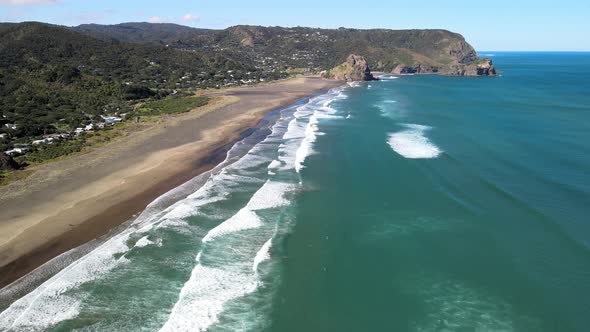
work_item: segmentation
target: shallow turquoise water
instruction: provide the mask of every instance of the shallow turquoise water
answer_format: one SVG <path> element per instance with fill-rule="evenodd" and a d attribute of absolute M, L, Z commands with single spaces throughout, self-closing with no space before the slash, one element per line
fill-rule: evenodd
<path fill-rule="evenodd" d="M 495 53 L 493 57 L 503 76 L 494 78 L 455 78 L 431 76 L 402 76 L 335 90 L 276 112 L 252 134 L 234 147 L 220 167 L 169 194 L 184 198 L 170 208 L 161 208 L 156 200 L 131 226 L 20 299 L 0 314 L 0 331 L 200 331 L 587 331 L 590 327 L 590 103 L 590 53 Z"/>

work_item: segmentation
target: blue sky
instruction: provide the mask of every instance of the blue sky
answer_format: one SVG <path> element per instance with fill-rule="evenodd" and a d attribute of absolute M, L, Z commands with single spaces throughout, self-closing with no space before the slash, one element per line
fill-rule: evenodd
<path fill-rule="evenodd" d="M 466 1 L 446 0 L 407 0 L 403 1 L 391 0 L 300 0 L 296 1 L 276 0 L 232 0 L 214 1 L 170 0 L 164 1 L 146 0 L 0 0 L 0 22 L 40 21 L 65 25 L 77 25 L 83 23 L 96 23 L 107 24 L 144 21 L 177 23 L 194 27 L 221 28 L 240 24 L 320 27 L 325 28 L 349 27 L 354 28 L 388 28 L 395 29 L 418 28 L 442 28 L 461 33 L 477 50 L 496 50 L 590 51 L 590 1 L 584 0 L 537 1 L 527 0 Z"/>

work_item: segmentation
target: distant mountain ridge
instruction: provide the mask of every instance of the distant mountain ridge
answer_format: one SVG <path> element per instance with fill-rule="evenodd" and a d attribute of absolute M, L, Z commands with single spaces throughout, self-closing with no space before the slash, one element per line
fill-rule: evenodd
<path fill-rule="evenodd" d="M 88 34 L 99 39 L 115 39 L 124 42 L 136 43 L 155 44 L 163 45 L 175 42 L 187 35 L 187 38 L 194 34 L 201 35 L 210 35 L 216 33 L 216 30 L 204 29 L 200 29 L 169 23 L 162 23 L 158 24 L 141 22 L 132 22 L 113 25 L 85 24 L 70 28 L 75 31 Z"/>
<path fill-rule="evenodd" d="M 392 73 L 441 73 L 447 75 L 463 75 L 479 71 L 467 70 L 463 67 L 475 64 L 479 59 L 474 49 L 460 34 L 441 29 L 409 30 L 372 29 L 368 30 L 340 28 L 336 29 L 325 29 L 298 27 L 294 28 L 251 26 L 236 26 L 221 30 L 199 29 L 172 24 L 126 23 L 117 25 L 82 25 L 71 29 L 96 36 L 108 37 L 127 42 L 167 45 L 174 48 L 223 50 L 243 58 L 248 58 L 261 65 L 270 60 L 285 68 L 299 68 L 314 72 L 329 69 L 345 61 L 350 54 L 358 54 L 364 56 L 372 69 Z"/>

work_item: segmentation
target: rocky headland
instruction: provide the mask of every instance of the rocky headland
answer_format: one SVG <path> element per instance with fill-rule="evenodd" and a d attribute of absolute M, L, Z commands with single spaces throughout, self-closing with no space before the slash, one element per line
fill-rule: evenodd
<path fill-rule="evenodd" d="M 328 71 L 324 75 L 325 77 L 338 80 L 351 81 L 370 81 L 375 79 L 371 71 L 367 62 L 364 57 L 359 55 L 351 54 L 344 63 L 341 64 Z"/>

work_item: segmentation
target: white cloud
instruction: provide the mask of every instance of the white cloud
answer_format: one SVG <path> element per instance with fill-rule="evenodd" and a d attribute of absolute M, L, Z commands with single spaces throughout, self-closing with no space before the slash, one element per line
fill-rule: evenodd
<path fill-rule="evenodd" d="M 40 5 L 48 5 L 55 4 L 59 2 L 59 0 L 0 0 L 0 6 L 10 6 L 29 5 L 33 6 Z"/>
<path fill-rule="evenodd" d="M 164 18 L 157 16 L 153 16 L 149 18 L 148 17 L 147 22 L 152 23 L 164 23 L 168 21 Z"/>
<path fill-rule="evenodd" d="M 183 14 L 182 21 L 186 22 L 190 22 L 197 21 L 200 19 L 200 16 L 192 14 L 193 13 L 188 13 L 184 15 Z"/>

